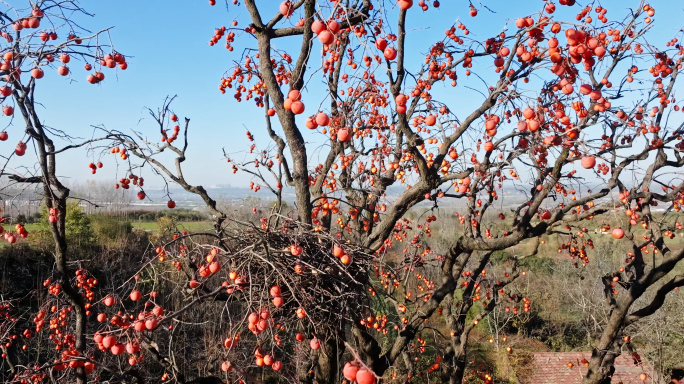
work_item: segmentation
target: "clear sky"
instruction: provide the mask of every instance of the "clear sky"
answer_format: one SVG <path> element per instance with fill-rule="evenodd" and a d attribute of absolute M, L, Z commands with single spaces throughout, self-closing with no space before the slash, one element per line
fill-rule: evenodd
<path fill-rule="evenodd" d="M 249 145 L 244 132 L 246 126 L 262 145 L 269 140 L 263 129 L 263 110 L 255 107 L 252 101 L 236 103 L 230 89 L 223 95 L 218 92 L 219 80 L 246 45 L 254 46 L 255 42 L 246 36 L 237 39 L 233 53 L 223 48 L 223 41 L 211 48 L 208 43 L 216 27 L 227 26 L 236 18 L 242 27 L 247 24 L 248 17 L 245 6 L 227 5 L 220 0 L 213 7 L 205 0 L 85 0 L 80 3 L 96 17 L 80 19 L 81 24 L 92 30 L 113 26 L 112 35 L 116 49 L 128 56 L 129 68 L 125 71 L 106 70 L 106 80 L 97 86 L 87 83 L 83 63 L 71 62 L 73 82 L 48 69 L 39 86 L 36 95 L 45 108 L 39 112 L 47 125 L 62 129 L 74 136 L 91 137 L 94 125 L 104 124 L 109 128 L 128 132 L 133 129 L 145 132 L 157 141 L 159 134 L 151 123 L 140 119 L 146 117 L 145 107 L 158 108 L 167 95 L 179 95 L 172 107 L 179 116 L 191 118 L 190 141 L 185 173 L 191 182 L 206 185 L 230 184 L 243 187 L 249 180 L 246 175 L 233 175 L 222 156 L 222 147 L 231 153 L 245 150 Z M 442 0 L 438 11 L 433 8 L 424 13 L 415 5 L 410 11 L 408 19 L 408 51 L 415 54 L 411 61 L 422 60 L 429 44 L 443 37 L 443 32 L 459 18 L 466 24 L 472 36 L 483 40 L 501 31 L 508 20 L 539 11 L 544 3 L 538 0 L 491 0 L 473 3 L 480 10 L 476 19 L 469 16 L 468 1 Z M 670 0 L 655 0 L 649 3 L 656 8 L 654 42 L 660 47 L 682 27 L 684 3 Z M 91 179 L 115 181 L 113 159 L 104 162 L 106 167 L 95 175 L 90 175 L 84 151 L 74 151 L 60 160 L 59 170 L 62 175 L 81 181 Z M 459 87 L 444 94 L 451 109 L 461 115 L 467 113 L 480 96 L 464 86 L 481 87 L 480 80 L 460 76 Z M 600 2 L 608 11 L 609 18 L 626 15 L 627 6 L 637 7 L 638 0 L 611 0 Z M 258 0 L 265 18 L 276 13 L 280 1 L 272 0 Z M 9 129 L 10 140 L 0 143 L 0 150 L 6 153 L 15 147 L 19 132 L 16 126 Z M 571 8 L 557 5 L 556 16 L 568 21 L 580 10 L 579 5 Z M 315 146 L 320 142 L 320 138 L 307 131 L 304 136 Z M 160 185 L 148 171 L 143 173 L 149 186 Z M 486 59 L 478 70 L 492 72 L 490 60 Z M 279 47 L 288 48 L 289 41 L 277 41 Z M 320 60 L 312 59 L 311 66 L 319 65 Z M 409 62 L 408 69 L 412 71 L 418 67 Z M 316 99 L 316 92 L 303 96 Z M 315 41 L 315 50 L 320 49 L 320 43 Z M 394 1 L 384 0 L 389 6 Z"/>

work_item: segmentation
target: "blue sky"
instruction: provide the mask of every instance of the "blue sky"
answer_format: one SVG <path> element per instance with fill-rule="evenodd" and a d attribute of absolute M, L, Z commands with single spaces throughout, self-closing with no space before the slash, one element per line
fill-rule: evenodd
<path fill-rule="evenodd" d="M 147 0 L 141 1 L 85 0 L 80 3 L 96 17 L 79 19 L 83 25 L 92 30 L 113 26 L 112 35 L 117 50 L 129 56 L 127 71 L 106 71 L 106 81 L 97 85 L 87 84 L 83 63 L 71 62 L 73 83 L 48 69 L 36 92 L 44 107 L 40 112 L 45 124 L 68 131 L 72 136 L 91 137 L 94 125 L 104 124 L 109 128 L 127 132 L 133 129 L 148 133 L 157 140 L 159 135 L 152 123 L 140 119 L 146 117 L 145 107 L 158 108 L 167 95 L 179 95 L 172 107 L 180 117 L 191 117 L 190 142 L 185 172 L 190 182 L 207 185 L 228 184 L 244 186 L 250 181 L 245 175 L 233 175 L 223 159 L 221 148 L 231 152 L 242 151 L 249 146 L 245 133 L 245 125 L 263 146 L 268 138 L 263 130 L 263 110 L 255 107 L 252 101 L 236 103 L 230 89 L 223 95 L 218 92 L 219 80 L 246 45 L 253 46 L 254 42 L 247 36 L 237 39 L 233 53 L 223 48 L 223 41 L 213 48 L 207 44 L 215 29 L 237 19 L 241 27 L 247 25 L 247 13 L 244 6 L 226 5 L 220 0 L 212 8 L 206 0 Z M 537 0 L 501 1 L 482 1 L 484 5 L 496 11 L 492 13 L 476 3 L 479 13 L 476 18 L 470 17 L 466 1 L 443 0 L 440 10 L 432 9 L 423 13 L 416 5 L 409 11 L 407 48 L 415 53 L 411 61 L 422 60 L 429 44 L 443 36 L 443 31 L 459 18 L 465 23 L 474 38 L 484 39 L 501 31 L 508 17 L 515 18 L 537 12 L 544 4 Z M 650 3 L 656 8 L 655 29 L 651 35 L 656 45 L 661 46 L 681 28 L 684 5 L 668 0 L 655 0 Z M 59 173 L 74 180 L 98 179 L 115 182 L 114 160 L 107 158 L 104 169 L 96 175 L 90 175 L 84 151 L 74 151 L 60 159 Z M 480 81 L 473 77 L 467 78 L 460 73 L 459 87 L 444 94 L 451 109 L 462 115 L 474 106 L 480 96 L 464 86 L 481 87 Z M 638 6 L 638 0 L 600 2 L 609 9 L 608 18 L 626 14 L 626 5 Z M 20 134 L 15 119 L 15 127 L 9 129 L 10 140 L 0 143 L 0 150 L 7 152 L 14 148 Z M 276 12 L 280 0 L 259 0 L 264 18 Z M 566 21 L 580 10 L 579 6 L 570 8 L 557 5 L 556 16 Z M 303 95 L 312 100 L 311 105 L 318 104 L 316 86 L 311 86 L 312 91 Z M 490 60 L 486 60 L 473 71 L 492 72 Z M 314 133 L 306 131 L 304 136 L 312 142 L 312 148 L 321 142 Z M 148 186 L 160 185 L 149 171 L 144 171 Z M 295 41 L 277 41 L 278 47 L 287 48 Z M 310 65 L 317 66 L 320 60 L 313 58 Z M 409 62 L 408 70 L 418 68 Z M 315 41 L 315 50 L 320 49 L 320 43 Z"/>

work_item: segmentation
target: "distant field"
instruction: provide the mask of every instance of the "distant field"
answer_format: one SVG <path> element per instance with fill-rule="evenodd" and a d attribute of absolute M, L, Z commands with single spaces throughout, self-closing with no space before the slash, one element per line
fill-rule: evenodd
<path fill-rule="evenodd" d="M 213 227 L 213 223 L 209 222 L 180 222 L 176 224 L 180 230 L 185 230 L 194 232 L 211 230 Z M 135 228 L 152 231 L 158 228 L 156 222 L 132 222 L 132 226 Z"/>
<path fill-rule="evenodd" d="M 209 222 L 178 222 L 178 228 L 182 230 L 193 231 L 205 231 L 213 229 L 213 223 Z M 134 228 L 153 231 L 157 229 L 157 223 L 153 221 L 148 222 L 132 222 L 133 229 Z M 29 233 L 36 230 L 40 229 L 40 224 L 28 224 L 24 226 Z M 5 225 L 6 229 L 12 229 L 6 226 Z"/>
<path fill-rule="evenodd" d="M 27 224 L 24 226 L 29 233 L 33 231 L 37 230 L 40 228 L 40 224 L 33 223 L 35 224 Z"/>
<path fill-rule="evenodd" d="M 179 230 L 185 230 L 189 232 L 204 232 L 213 230 L 213 222 L 180 222 L 176 224 Z M 157 229 L 157 223 L 153 221 L 148 222 L 132 222 L 132 227 L 148 231 L 153 231 Z M 24 226 L 29 233 L 37 231 L 41 229 L 41 224 L 32 223 L 34 224 L 27 224 Z M 6 230 L 14 232 L 14 225 L 8 225 L 4 225 Z M 0 248 L 10 245 L 5 241 L 0 241 Z M 21 241 L 26 241 L 22 239 L 18 239 Z"/>

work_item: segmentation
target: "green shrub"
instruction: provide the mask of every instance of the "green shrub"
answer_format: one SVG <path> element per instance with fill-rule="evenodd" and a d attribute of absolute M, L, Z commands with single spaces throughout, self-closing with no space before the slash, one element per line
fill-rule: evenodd
<path fill-rule="evenodd" d="M 88 247 L 94 244 L 95 239 L 95 235 L 92 228 L 90 216 L 86 214 L 77 202 L 73 201 L 68 201 L 65 216 L 65 225 L 67 241 L 71 248 Z M 41 226 L 28 237 L 32 243 L 34 247 L 43 250 L 47 250 L 54 247 L 54 240 L 49 225 L 47 208 L 44 205 L 41 209 L 41 217 L 38 223 Z"/>
<path fill-rule="evenodd" d="M 150 241 L 154 244 L 159 243 L 162 239 L 166 238 L 175 233 L 178 232 L 176 219 L 172 216 L 162 216 L 157 219 L 157 228 L 150 237 Z"/>
<path fill-rule="evenodd" d="M 99 243 L 107 243 L 113 241 L 124 239 L 132 233 L 132 225 L 130 221 L 126 220 L 121 217 L 109 215 L 92 215 L 90 218 L 92 223 L 92 227 L 96 238 Z"/>
<path fill-rule="evenodd" d="M 550 258 L 546 257 L 540 257 L 536 255 L 532 255 L 534 256 L 529 256 L 523 259 L 519 262 L 520 267 L 527 270 L 540 274 L 551 275 L 553 272 L 556 264 L 554 260 Z"/>

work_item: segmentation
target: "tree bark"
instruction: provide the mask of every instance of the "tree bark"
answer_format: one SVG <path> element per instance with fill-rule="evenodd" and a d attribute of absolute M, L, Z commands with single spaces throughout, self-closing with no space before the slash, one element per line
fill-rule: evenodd
<path fill-rule="evenodd" d="M 620 353 L 621 342 L 619 335 L 623 328 L 623 322 L 633 300 L 630 296 L 615 307 L 610 316 L 608 323 L 604 329 L 598 344 L 593 350 L 589 364 L 587 373 L 583 379 L 582 384 L 609 384 L 614 370 L 614 360 Z"/>
<path fill-rule="evenodd" d="M 337 377 L 339 370 L 338 360 L 340 356 L 338 335 L 326 335 L 326 339 L 323 344 L 324 344 L 318 354 L 314 382 L 317 384 L 333 384 L 338 383 Z"/>

